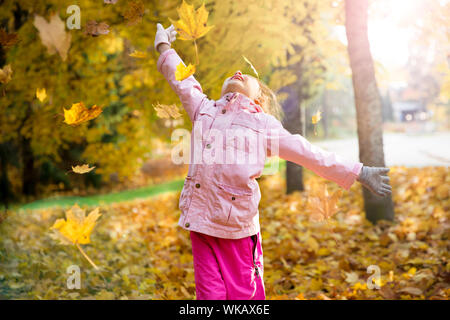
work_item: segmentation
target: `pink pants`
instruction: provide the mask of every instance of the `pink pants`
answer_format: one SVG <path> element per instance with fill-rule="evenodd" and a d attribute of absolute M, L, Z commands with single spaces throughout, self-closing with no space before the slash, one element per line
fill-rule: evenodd
<path fill-rule="evenodd" d="M 196 298 L 199 300 L 265 300 L 265 290 L 263 280 L 263 259 L 262 252 L 261 237 L 259 233 L 255 235 L 239 239 L 227 239 L 215 237 L 192 231 L 190 233 L 192 248 L 196 289 Z"/>

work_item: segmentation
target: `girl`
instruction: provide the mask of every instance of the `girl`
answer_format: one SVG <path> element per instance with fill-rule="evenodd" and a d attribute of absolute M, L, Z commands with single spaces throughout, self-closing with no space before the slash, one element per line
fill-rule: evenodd
<path fill-rule="evenodd" d="M 261 196 L 259 186 L 255 179 L 261 175 L 266 157 L 275 155 L 308 168 L 322 177 L 335 182 L 347 191 L 356 180 L 379 196 L 385 196 L 391 193 L 387 168 L 367 167 L 311 145 L 303 136 L 287 132 L 276 117 L 280 109 L 272 92 L 257 79 L 238 71 L 223 83 L 221 97 L 218 101 L 209 100 L 193 75 L 181 81 L 175 80 L 175 69 L 182 61 L 171 45 L 175 38 L 176 32 L 173 26 L 165 29 L 158 23 L 154 46 L 160 55 L 156 66 L 177 94 L 194 125 L 191 137 L 191 160 L 179 203 L 181 214 L 178 225 L 190 232 L 192 248 L 197 299 L 265 299 L 263 276 L 263 263 L 258 206 Z M 242 163 L 218 161 L 212 154 L 237 154 L 245 157 L 256 156 L 256 161 Z M 237 134 L 231 140 L 225 131 L 239 130 L 249 139 L 235 145 Z M 253 142 L 262 138 L 263 153 L 255 153 Z M 199 155 L 203 156 L 203 161 L 192 161 Z"/>

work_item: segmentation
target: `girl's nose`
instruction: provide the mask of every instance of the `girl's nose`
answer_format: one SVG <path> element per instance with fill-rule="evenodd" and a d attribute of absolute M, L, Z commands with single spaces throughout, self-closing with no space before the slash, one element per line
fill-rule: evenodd
<path fill-rule="evenodd" d="M 235 74 L 236 75 L 242 75 L 242 73 L 239 69 Z"/>

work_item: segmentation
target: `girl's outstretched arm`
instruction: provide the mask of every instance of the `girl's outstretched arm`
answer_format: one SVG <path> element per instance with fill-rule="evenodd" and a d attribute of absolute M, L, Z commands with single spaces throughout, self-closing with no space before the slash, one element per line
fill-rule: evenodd
<path fill-rule="evenodd" d="M 195 78 L 191 76 L 181 81 L 175 80 L 175 72 L 177 67 L 180 63 L 184 63 L 174 49 L 172 49 L 170 44 L 174 41 L 176 32 L 172 26 L 166 29 L 163 28 L 161 24 L 157 24 L 157 30 L 155 38 L 155 48 L 160 54 L 157 64 L 158 71 L 162 73 L 172 88 L 179 97 L 183 106 L 187 112 L 191 121 L 194 122 L 195 119 L 200 106 L 207 97 L 203 92 L 201 86 Z"/>
<path fill-rule="evenodd" d="M 267 128 L 267 152 L 268 156 L 278 155 L 279 157 L 306 167 L 325 179 L 333 181 L 343 188 L 349 190 L 351 186 L 356 180 L 361 182 L 366 187 L 370 186 L 370 190 L 374 193 L 380 196 L 384 196 L 390 193 L 390 186 L 386 184 L 389 180 L 389 177 L 381 175 L 390 171 L 386 168 L 379 168 L 363 167 L 363 163 L 349 160 L 340 156 L 335 153 L 327 151 L 313 145 L 306 139 L 302 136 L 298 134 L 292 134 L 282 127 L 282 123 L 272 116 L 268 116 Z"/>

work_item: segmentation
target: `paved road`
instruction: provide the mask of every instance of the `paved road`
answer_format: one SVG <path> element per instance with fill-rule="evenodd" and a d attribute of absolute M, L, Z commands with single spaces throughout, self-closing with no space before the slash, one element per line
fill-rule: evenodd
<path fill-rule="evenodd" d="M 401 165 L 411 167 L 436 166 L 450 166 L 450 132 L 440 132 L 436 133 L 415 134 L 393 133 L 385 133 L 383 136 L 385 160 L 387 166 Z M 350 138 L 339 140 L 325 140 L 318 142 L 314 142 L 314 144 L 326 150 L 338 153 L 340 155 L 358 161 L 359 159 L 359 150 L 357 138 Z"/>

